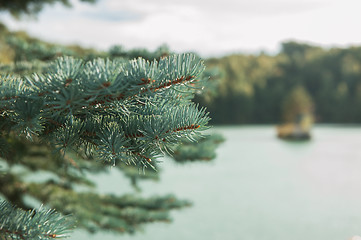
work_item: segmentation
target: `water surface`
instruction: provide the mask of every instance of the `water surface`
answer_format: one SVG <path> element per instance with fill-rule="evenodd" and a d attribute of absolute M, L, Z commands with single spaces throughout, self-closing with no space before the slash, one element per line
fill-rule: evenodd
<path fill-rule="evenodd" d="M 277 140 L 274 126 L 239 126 L 235 127 L 220 127 L 213 129 L 224 135 L 227 140 L 218 150 L 218 159 L 211 163 L 195 163 L 180 165 L 166 159 L 162 165 L 161 181 L 157 183 L 147 181 L 140 184 L 144 196 L 173 193 L 180 198 L 192 200 L 194 205 L 189 208 L 172 212 L 173 222 L 169 224 L 157 223 L 145 225 L 143 232 L 139 232 L 135 236 L 100 233 L 91 236 L 82 231 L 76 231 L 70 239 L 135 240 L 145 239 L 150 240 L 173 240 L 196 239 L 217 240 L 222 239 L 233 240 L 314 240 L 318 239 L 337 240 L 349 239 L 352 235 L 361 235 L 361 127 L 333 126 L 316 126 L 313 131 L 313 138 L 310 142 L 293 143 Z M 131 191 L 127 180 L 114 170 L 110 175 L 102 175 L 97 182 L 101 192 L 122 194 Z"/>

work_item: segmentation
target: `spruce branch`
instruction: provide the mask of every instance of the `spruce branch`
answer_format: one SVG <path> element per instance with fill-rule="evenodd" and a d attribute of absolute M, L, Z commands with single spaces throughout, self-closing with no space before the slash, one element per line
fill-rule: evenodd
<path fill-rule="evenodd" d="M 42 170 L 56 174 L 46 182 L 28 184 L 17 178 L 12 181 L 0 180 L 5 185 L 15 186 L 19 183 L 23 188 L 18 189 L 65 214 L 73 213 L 79 221 L 79 226 L 92 231 L 99 229 L 110 229 L 120 232 L 133 232 L 143 223 L 158 221 L 169 221 L 168 213 L 171 209 L 188 206 L 189 202 L 169 197 L 149 199 L 132 198 L 127 202 L 128 197 L 103 196 L 90 192 L 76 192 L 73 185 L 78 184 L 93 188 L 93 183 L 86 178 L 85 172 L 97 173 L 107 170 L 106 165 L 115 165 L 129 177 L 134 187 L 137 188 L 137 179 L 148 178 L 157 179 L 156 167 L 158 158 L 166 153 L 172 153 L 174 147 L 184 140 L 195 141 L 207 127 L 209 119 L 207 111 L 193 103 L 192 99 L 204 79 L 201 75 L 204 66 L 201 60 L 190 54 L 181 54 L 151 62 L 139 58 L 131 61 L 98 59 L 87 62 L 69 57 L 62 57 L 53 62 L 46 71 L 24 77 L 0 76 L 0 159 L 10 164 L 20 163 L 29 171 Z M 6 197 L 15 196 L 25 207 L 24 200 L 18 197 L 17 193 L 2 191 Z M 22 143 L 22 151 L 17 151 L 19 143 Z M 11 170 L 6 176 L 13 177 Z M 154 206 L 144 206 L 151 202 Z M 144 175 L 138 175 L 142 169 Z M 52 150 L 57 154 L 50 154 Z"/>
<path fill-rule="evenodd" d="M 133 233 L 145 223 L 157 222 L 168 222 L 171 220 L 169 214 L 169 210 L 182 208 L 192 205 L 189 201 L 177 199 L 174 195 L 168 195 L 160 197 L 155 196 L 146 198 L 130 195 L 117 196 L 110 194 L 105 194 L 101 195 L 91 192 L 77 192 L 73 190 L 59 186 L 53 183 L 38 184 L 33 183 L 28 185 L 28 190 L 30 194 L 36 196 L 44 202 L 48 202 L 59 211 L 69 213 L 76 217 L 78 226 L 93 232 L 103 229 L 107 229 L 122 233 Z"/>
<path fill-rule="evenodd" d="M 53 210 L 42 207 L 36 210 L 29 211 L 25 211 L 15 207 L 6 201 L 2 201 L 0 204 L 0 233 L 1 239 L 9 239 L 7 238 L 15 239 L 28 240 L 37 239 L 41 240 L 67 237 L 70 229 L 74 227 L 74 221 L 72 218 L 63 216 Z"/>
<path fill-rule="evenodd" d="M 12 123 L 4 126 L 3 131 L 15 131 L 30 138 L 34 136 L 51 143 L 59 150 L 64 151 L 71 149 L 85 149 L 93 151 L 103 160 L 112 164 L 122 159 L 129 163 L 146 166 L 155 158 L 161 155 L 164 149 L 168 149 L 170 144 L 174 144 L 182 138 L 193 139 L 200 131 L 205 129 L 209 119 L 204 109 L 199 109 L 188 97 L 195 91 L 189 86 L 200 77 L 204 67 L 201 60 L 190 54 L 182 54 L 168 57 L 157 61 L 149 62 L 140 58 L 126 62 L 99 59 L 87 62 L 69 57 L 63 57 L 56 60 L 49 68 L 47 72 L 18 79 L 14 79 L 2 77 L 0 87 L 0 102 L 3 106 L 1 113 L 4 122 Z"/>
<path fill-rule="evenodd" d="M 107 54 L 75 47 L 69 48 L 43 42 L 25 35 L 21 36 L 10 32 L 0 24 L 1 39 L 14 55 L 7 58 L 9 62 L 0 64 L 0 192 L 3 197 L 13 204 L 23 209 L 32 209 L 27 197 L 40 202 L 66 215 L 71 213 L 77 220 L 77 226 L 92 232 L 106 229 L 120 233 L 133 233 L 145 224 L 157 221 L 170 222 L 169 214 L 171 210 L 189 206 L 191 202 L 178 199 L 171 195 L 148 198 L 128 195 L 120 196 L 96 193 L 96 184 L 92 180 L 93 174 L 106 173 L 119 170 L 128 178 L 135 189 L 139 190 L 138 180 L 150 179 L 155 180 L 159 179 L 158 163 L 157 159 L 167 153 L 171 154 L 178 161 L 192 161 L 196 158 L 204 160 L 214 156 L 208 147 L 200 147 L 209 154 L 204 155 L 192 150 L 192 156 L 183 153 L 187 151 L 189 142 L 194 145 L 211 145 L 202 141 L 201 132 L 207 128 L 208 112 L 192 102 L 194 96 L 200 93 L 206 79 L 202 72 L 204 68 L 203 62 L 193 54 L 171 55 L 164 46 L 152 53 L 145 50 L 136 50 L 126 53 L 120 49 L 114 48 L 110 56 L 113 60 L 93 58 L 103 57 Z M 8 206 L 25 218 L 41 218 L 49 225 L 57 227 L 61 221 L 55 217 L 50 217 L 47 223 L 47 217 L 51 211 L 44 210 L 46 216 L 41 215 L 42 209 L 25 212 Z M 34 239 L 29 233 L 19 231 L 21 223 L 19 228 L 0 228 L 0 239 Z M 64 237 L 68 228 L 64 228 L 64 233 L 42 230 L 35 239 L 52 238 Z M 25 229 L 33 232 L 45 224 L 40 223 Z M 122 59 L 113 59 L 120 56 L 130 59 L 140 56 L 150 61 L 139 58 L 130 61 Z M 0 209 L 0 219 L 6 219 L 7 211 Z M 51 63 L 47 62 L 63 55 L 80 57 L 82 60 L 72 57 L 60 57 Z M 113 184 L 119 185 L 116 179 Z"/>

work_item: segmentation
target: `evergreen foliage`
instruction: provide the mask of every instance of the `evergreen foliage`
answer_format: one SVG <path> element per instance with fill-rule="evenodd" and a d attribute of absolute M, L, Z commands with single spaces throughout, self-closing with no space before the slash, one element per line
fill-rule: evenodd
<path fill-rule="evenodd" d="M 41 207 L 40 209 L 29 211 L 25 211 L 14 207 L 6 201 L 2 201 L 0 204 L 0 239 L 20 239 L 18 240 L 51 239 L 56 237 L 58 238 L 66 236 L 70 227 L 74 224 L 73 220 L 64 217 L 58 213 L 53 210 L 49 210 L 45 208 Z"/>
<path fill-rule="evenodd" d="M 52 144 L 60 150 L 67 150 L 74 147 L 83 148 L 86 154 L 92 154 L 95 148 L 97 154 L 112 164 L 118 159 L 126 157 L 131 162 L 146 164 L 152 158 L 158 155 L 181 136 L 188 137 L 195 131 L 202 130 L 208 120 L 204 109 L 198 110 L 196 106 L 189 101 L 190 93 L 188 84 L 199 78 L 204 66 L 191 55 L 174 56 L 150 63 L 142 59 L 135 60 L 128 62 L 96 60 L 87 63 L 71 58 L 60 58 L 52 65 L 47 73 L 34 75 L 25 79 L 12 79 L 8 77 L 3 77 L 0 85 L 2 118 L 2 132 L 16 131 L 30 138 L 35 136 Z"/>
<path fill-rule="evenodd" d="M 138 179 L 158 179 L 156 159 L 166 153 L 173 155 L 181 142 L 198 140 L 200 131 L 207 129 L 208 113 L 192 102 L 193 95 L 199 93 L 208 77 L 202 75 L 204 66 L 199 58 L 191 54 L 171 55 L 171 56 L 150 62 L 140 58 L 130 61 L 117 58 L 113 60 L 96 59 L 86 61 L 71 57 L 61 57 L 49 65 L 39 55 L 33 56 L 34 62 L 20 61 L 16 65 L 28 63 L 30 67 L 17 75 L 10 75 L 11 67 L 0 72 L 0 104 L 1 108 L 0 129 L 0 162 L 4 169 L 0 177 L 0 193 L 9 201 L 24 209 L 34 209 L 23 197 L 28 196 L 53 208 L 65 215 L 72 214 L 77 221 L 77 225 L 92 232 L 104 229 L 120 232 L 134 233 L 143 223 L 158 221 L 170 222 L 169 210 L 189 206 L 189 201 L 179 200 L 172 195 L 145 199 L 128 195 L 124 196 L 106 195 L 101 196 L 93 191 L 77 191 L 77 186 L 85 186 L 90 189 L 95 185 L 87 179 L 87 174 L 105 172 L 109 170 L 106 165 L 114 166 L 124 172 L 138 191 Z M 46 180 L 33 182 L 23 177 L 29 172 L 51 174 Z M 1 230 L 6 233 L 10 226 L 2 225 Z M 214 157 L 214 149 L 207 148 L 211 157 Z M 38 73 L 30 74 L 31 69 L 38 69 Z M 22 170 L 18 172 L 19 165 Z M 58 237 L 63 235 L 52 235 Z"/>
<path fill-rule="evenodd" d="M 70 1 L 68 0 L 10 0 L 12 1 L 6 0 L 0 0 L 0 11 L 9 11 L 14 17 L 18 18 L 22 15 L 35 15 L 40 12 L 46 4 L 52 5 L 56 3 L 61 3 L 66 6 L 71 6 Z M 96 1 L 94 0 L 81 0 L 79 1 L 95 3 L 94 2 Z"/>
<path fill-rule="evenodd" d="M 188 140 L 183 140 L 181 144 L 174 147 L 172 156 L 176 161 L 180 163 L 184 163 L 192 161 L 209 161 L 215 158 L 216 156 L 215 150 L 219 144 L 225 141 L 224 137 L 219 134 L 212 134 L 214 135 L 209 135 L 202 138 L 198 140 L 196 144 Z"/>
<path fill-rule="evenodd" d="M 203 154 L 193 150 L 194 156 L 181 154 L 183 144 L 186 148 L 196 143 L 201 131 L 207 129 L 208 115 L 205 110 L 192 102 L 194 95 L 202 93 L 204 83 L 212 74 L 201 75 L 205 67 L 199 58 L 191 54 L 173 55 L 165 44 L 152 53 L 142 48 L 126 51 L 119 45 L 113 47 L 107 52 L 101 52 L 76 46 L 64 46 L 47 43 L 29 36 L 23 32 L 12 32 L 0 23 L 0 198 L 5 200 L 0 203 L 0 239 L 46 239 L 66 237 L 76 220 L 78 226 L 93 232 L 106 229 L 121 233 L 134 233 L 142 224 L 157 221 L 170 222 L 169 211 L 191 205 L 189 201 L 178 199 L 172 195 L 144 198 L 130 194 L 122 196 L 110 194 L 98 194 L 89 176 L 109 171 L 110 167 L 122 171 L 136 190 L 141 191 L 137 183 L 141 179 L 158 179 L 157 158 L 167 153 L 181 162 L 215 158 L 214 147 L 218 141 L 209 136 L 202 138 Z M 0 1 L 0 11 L 8 11 L 17 18 L 23 15 L 36 15 L 44 5 L 59 2 L 70 5 L 68 0 L 37 0 Z M 34 211 L 34 202 L 41 202 L 61 213 L 43 208 Z M 81 0 L 91 2 L 95 0 Z"/>

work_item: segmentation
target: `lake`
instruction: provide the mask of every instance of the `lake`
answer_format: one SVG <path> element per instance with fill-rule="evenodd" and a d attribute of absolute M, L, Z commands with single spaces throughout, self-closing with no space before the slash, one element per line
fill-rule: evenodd
<path fill-rule="evenodd" d="M 361 235 L 361 126 L 319 125 L 313 129 L 311 141 L 298 143 L 287 142 L 277 139 L 274 126 L 247 126 L 215 127 L 213 131 L 223 134 L 227 140 L 218 149 L 216 161 L 208 163 L 191 163 L 183 165 L 176 164 L 167 158 L 162 164 L 161 182 L 144 181 L 140 184 L 144 196 L 173 193 L 179 198 L 192 200 L 194 206 L 171 212 L 173 223 L 157 223 L 145 225 L 143 232 L 139 232 L 133 236 L 108 233 L 98 233 L 92 236 L 81 230 L 75 231 L 70 239 L 135 240 L 145 239 L 150 240 L 183 240 L 188 239 L 205 240 L 272 240 L 346 240 L 355 235 Z M 129 193 L 131 189 L 126 179 L 114 169 L 110 174 L 100 176 L 97 181 L 101 193 Z M 118 187 L 114 182 L 121 182 Z"/>

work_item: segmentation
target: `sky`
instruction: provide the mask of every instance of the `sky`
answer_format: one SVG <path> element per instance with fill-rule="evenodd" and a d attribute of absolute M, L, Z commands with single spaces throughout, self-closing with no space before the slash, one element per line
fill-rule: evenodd
<path fill-rule="evenodd" d="M 196 52 L 205 57 L 218 56 L 234 53 L 258 53 L 262 51 L 272 54 L 279 51 L 281 42 L 292 40 L 327 47 L 347 47 L 351 45 L 361 45 L 361 0 L 222 0 L 218 1 L 212 0 L 98 0 L 96 4 L 83 3 L 79 1 L 73 0 L 73 8 L 67 8 L 59 4 L 49 7 L 45 7 L 36 19 L 24 18 L 20 21 L 13 19 L 8 13 L 0 12 L 0 20 L 12 30 L 25 30 L 32 36 L 56 43 L 77 44 L 87 47 L 93 47 L 100 50 L 105 50 L 114 45 L 122 45 L 125 49 L 138 48 L 146 48 L 152 51 L 163 44 L 167 44 L 173 52 Z"/>

